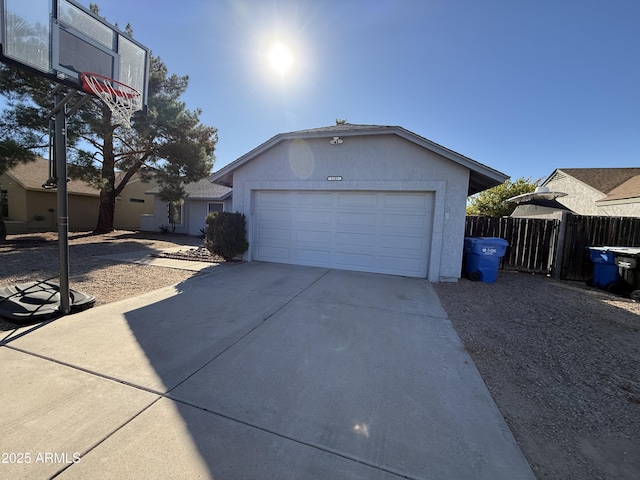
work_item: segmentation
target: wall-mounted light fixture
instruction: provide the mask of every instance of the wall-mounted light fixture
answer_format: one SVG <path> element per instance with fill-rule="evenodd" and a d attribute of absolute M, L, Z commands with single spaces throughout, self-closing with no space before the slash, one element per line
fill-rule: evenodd
<path fill-rule="evenodd" d="M 336 136 L 335 138 L 334 136 L 332 140 L 330 140 L 330 144 L 335 145 L 344 143 L 343 142 L 343 140 L 339 137 Z"/>

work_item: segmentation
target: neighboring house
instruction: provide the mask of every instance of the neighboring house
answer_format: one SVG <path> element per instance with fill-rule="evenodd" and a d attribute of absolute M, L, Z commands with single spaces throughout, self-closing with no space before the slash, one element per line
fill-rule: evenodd
<path fill-rule="evenodd" d="M 398 126 L 352 125 L 346 124 L 281 134 L 277 135 L 212 175 L 209 180 L 233 188 L 232 209 L 246 215 L 249 246 L 245 259 L 384 273 L 427 278 L 431 281 L 454 281 L 460 277 L 464 237 L 466 199 L 470 195 L 503 183 L 508 176 Z"/>
<path fill-rule="evenodd" d="M 162 200 L 159 195 L 160 191 L 159 187 L 146 191 L 147 195 L 153 195 L 153 203 L 154 207 L 153 214 L 141 216 L 140 229 L 144 231 L 153 231 L 157 232 L 162 229 L 168 229 L 180 234 L 201 235 L 206 225 L 205 221 L 208 213 L 216 211 L 229 211 L 231 206 L 231 189 L 225 186 L 213 184 L 206 179 L 184 185 L 184 189 L 186 193 L 183 203 L 175 207 Z M 175 222 L 175 231 L 170 219 L 171 215 Z"/>
<path fill-rule="evenodd" d="M 157 184 L 156 180 L 147 181 L 143 181 L 138 174 L 134 174 L 120 194 L 116 199 L 114 223 L 115 228 L 119 230 L 139 230 L 141 215 L 151 214 L 154 210 L 153 201 L 146 193 L 150 188 L 154 188 Z M 119 178 L 124 175 L 124 172 L 116 172 L 116 186 L 119 182 Z"/>
<path fill-rule="evenodd" d="M 640 217 L 640 168 L 564 168 L 555 170 L 542 184 L 552 190 L 566 192 L 568 195 L 557 200 L 570 209 L 575 213 L 581 215 L 617 216 Z"/>
<path fill-rule="evenodd" d="M 0 203 L 8 233 L 13 234 L 49 231 L 57 231 L 57 189 L 43 189 L 43 185 L 49 177 L 49 161 L 41 157 L 32 162 L 21 163 L 0 177 Z M 79 180 L 71 180 L 67 182 L 69 231 L 89 231 L 96 227 L 99 209 L 99 190 Z M 137 176 L 133 176 L 117 200 L 114 224 L 115 229 L 128 230 L 138 230 L 140 214 L 152 212 L 153 205 L 143 193 L 155 183 L 142 183 Z"/>
<path fill-rule="evenodd" d="M 53 231 L 57 230 L 57 189 L 46 189 L 42 186 L 49 178 L 49 161 L 40 157 L 32 162 L 21 163 L 0 177 L 0 188 L 6 201 L 3 205 L 5 223 L 9 234 Z M 93 230 L 96 224 L 99 205 L 99 191 L 80 180 L 71 180 L 67 183 L 68 195 L 68 207 L 69 231 Z"/>

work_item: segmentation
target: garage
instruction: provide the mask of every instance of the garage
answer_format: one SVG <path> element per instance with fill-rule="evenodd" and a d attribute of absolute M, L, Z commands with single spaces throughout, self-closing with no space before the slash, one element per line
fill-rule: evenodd
<path fill-rule="evenodd" d="M 254 252 L 256 260 L 421 277 L 426 277 L 430 246 L 434 201 L 432 192 L 310 191 L 256 191 L 255 198 Z"/>
<path fill-rule="evenodd" d="M 465 229 L 465 209 L 468 196 L 504 182 L 507 176 L 480 163 L 401 127 L 345 123 L 278 134 L 244 154 L 209 177 L 209 181 L 232 189 L 231 209 L 245 216 L 248 247 L 242 260 L 284 263 L 418 277 L 434 282 L 456 281 L 460 277 Z"/>

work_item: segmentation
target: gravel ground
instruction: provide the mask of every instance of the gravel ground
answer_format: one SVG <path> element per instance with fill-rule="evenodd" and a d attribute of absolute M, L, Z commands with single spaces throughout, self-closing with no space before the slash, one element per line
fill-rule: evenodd
<path fill-rule="evenodd" d="M 538 479 L 640 479 L 640 304 L 573 282 L 563 282 L 537 275 L 500 272 L 497 283 L 487 284 L 465 280 L 434 285 L 443 305 Z M 144 250 L 152 254 L 180 245 L 189 247 L 202 245 L 202 239 L 121 231 L 105 235 L 70 233 L 70 287 L 96 296 L 98 305 L 112 302 L 184 281 L 196 273 L 183 270 L 112 262 L 97 257 L 106 254 Z M 58 272 L 57 234 L 10 235 L 7 243 L 0 243 L 0 287 L 18 282 L 55 277 Z M 0 320 L 0 330 L 11 330 L 15 325 Z"/>
<path fill-rule="evenodd" d="M 151 254 L 158 253 L 165 249 L 185 245 L 185 251 L 192 246 L 202 245 L 203 240 L 193 237 L 147 234 L 125 231 L 118 231 L 103 235 L 94 235 L 89 232 L 69 233 L 69 253 L 70 287 L 96 297 L 96 306 L 120 300 L 179 283 L 192 276 L 195 272 L 183 270 L 116 262 L 99 258 L 102 255 L 147 250 Z M 0 242 L 0 286 L 8 286 L 25 281 L 45 280 L 53 277 L 57 280 L 59 270 L 58 263 L 59 258 L 57 237 L 56 233 L 43 233 L 26 235 L 9 235 L 5 243 Z M 7 330 L 15 328 L 13 324 L 0 320 L 0 330 Z"/>
<path fill-rule="evenodd" d="M 639 479 L 640 472 L 640 304 L 573 282 L 556 281 L 545 276 L 501 271 L 495 284 L 478 283 L 463 279 L 455 284 L 436 284 L 435 288 L 443 305 L 538 479 Z"/>

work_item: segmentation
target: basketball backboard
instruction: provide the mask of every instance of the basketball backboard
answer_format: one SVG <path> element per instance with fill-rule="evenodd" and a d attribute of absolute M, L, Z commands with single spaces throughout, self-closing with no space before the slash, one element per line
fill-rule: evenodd
<path fill-rule="evenodd" d="M 142 94 L 141 110 L 146 111 L 150 53 L 148 49 L 118 29 L 73 0 L 0 0 L 0 60 L 42 75 L 54 81 L 78 90 L 82 89 L 81 73 L 88 72 L 112 79 L 135 89 Z"/>

